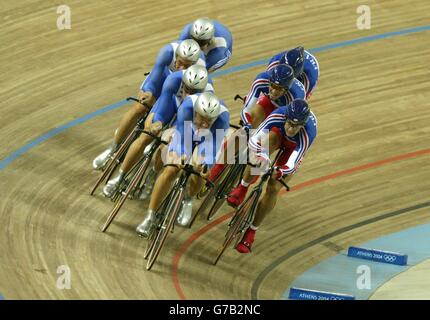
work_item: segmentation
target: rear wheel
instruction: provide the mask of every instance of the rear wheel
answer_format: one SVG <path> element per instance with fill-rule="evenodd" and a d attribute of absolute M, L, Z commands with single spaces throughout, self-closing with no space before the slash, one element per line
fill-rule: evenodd
<path fill-rule="evenodd" d="M 213 263 L 215 266 L 219 260 L 224 252 L 230 245 L 235 238 L 236 238 L 238 234 L 242 232 L 243 224 L 252 213 L 251 209 L 255 201 L 259 199 L 255 198 L 258 196 L 256 192 L 252 192 L 252 193 L 244 203 L 238 209 L 235 214 L 232 218 L 229 224 L 229 228 L 226 234 L 225 239 L 221 248 L 219 251 L 217 256 Z"/>

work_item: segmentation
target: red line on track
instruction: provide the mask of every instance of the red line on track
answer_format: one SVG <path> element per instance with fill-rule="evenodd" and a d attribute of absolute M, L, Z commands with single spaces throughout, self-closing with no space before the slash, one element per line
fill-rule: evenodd
<path fill-rule="evenodd" d="M 398 161 L 409 159 L 428 154 L 430 154 L 430 149 L 425 149 L 414 152 L 405 154 L 358 166 L 343 170 L 318 178 L 304 182 L 292 188 L 291 191 L 295 191 L 316 184 L 360 171 L 362 171 Z M 217 225 L 228 219 L 233 214 L 231 212 L 222 216 L 210 223 L 191 235 L 182 245 L 175 254 L 172 264 L 172 279 L 176 290 L 180 299 L 184 300 L 187 299 L 180 285 L 178 274 L 178 268 L 181 258 L 195 240 Z M 284 189 L 281 193 L 282 194 L 286 193 Z"/>

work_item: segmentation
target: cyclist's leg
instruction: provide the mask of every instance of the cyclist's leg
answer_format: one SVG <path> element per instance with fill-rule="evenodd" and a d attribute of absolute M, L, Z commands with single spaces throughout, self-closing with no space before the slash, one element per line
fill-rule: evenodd
<path fill-rule="evenodd" d="M 125 138 L 133 129 L 136 125 L 139 119 L 145 116 L 146 112 L 148 112 L 148 108 L 137 102 L 135 102 L 132 106 L 124 115 L 120 121 L 119 125 L 114 138 L 114 144 L 120 144 Z M 149 106 L 153 105 L 155 101 L 155 97 L 151 95 L 151 97 L 146 102 Z M 140 97 L 146 93 L 141 92 L 137 95 Z"/>
<path fill-rule="evenodd" d="M 249 186 L 258 180 L 258 177 L 267 169 L 268 161 L 262 161 L 266 164 L 262 167 L 258 168 L 251 168 L 248 164 L 245 169 L 244 174 L 242 180 L 237 187 L 232 190 L 228 196 L 227 201 L 231 206 L 236 207 L 240 205 L 244 200 Z M 261 137 L 259 132 L 250 139 L 250 143 L 266 146 L 266 149 L 268 149 L 270 155 L 280 148 L 280 139 L 277 133 L 270 131 L 267 135 L 261 130 Z M 249 156 L 250 156 L 249 162 L 256 164 L 257 163 L 267 156 L 266 154 L 263 158 L 263 155 L 260 150 L 254 150 L 250 148 Z"/>
<path fill-rule="evenodd" d="M 250 251 L 255 239 L 256 232 L 259 227 L 266 216 L 272 211 L 276 204 L 277 200 L 277 196 L 280 190 L 283 186 L 278 182 L 274 179 L 270 178 L 267 184 L 266 191 L 264 195 L 259 202 L 256 211 L 254 219 L 252 224 L 246 231 L 241 241 L 236 248 L 238 252 L 243 253 L 247 253 Z M 290 175 L 283 180 L 288 183 L 292 176 Z"/>
<path fill-rule="evenodd" d="M 161 172 L 155 182 L 152 194 L 151 195 L 149 206 L 149 210 L 156 210 L 164 199 L 166 195 L 166 190 L 170 190 L 176 177 L 180 170 L 179 167 L 170 166 L 166 166 Z"/>
<path fill-rule="evenodd" d="M 109 159 L 111 155 L 115 153 L 119 146 L 126 138 L 136 125 L 139 119 L 143 117 L 148 112 L 148 108 L 139 103 L 135 102 L 129 110 L 123 117 L 120 122 L 119 127 L 115 131 L 114 140 L 110 147 L 96 157 L 93 161 L 93 168 L 98 170 L 103 168 Z M 148 100 L 148 105 L 152 105 L 156 99 L 153 97 Z M 138 97 L 140 97 L 146 93 L 140 92 Z"/>
<path fill-rule="evenodd" d="M 152 192 L 154 185 L 158 175 L 161 171 L 163 167 L 163 157 L 162 153 L 166 153 L 168 149 L 163 146 L 157 149 L 154 155 L 153 165 L 149 169 L 148 173 L 145 180 L 145 185 L 139 197 L 141 200 L 145 200 L 149 197 Z M 174 131 L 173 127 L 165 130 L 162 134 L 161 139 L 164 141 L 170 141 Z"/>
<path fill-rule="evenodd" d="M 201 189 L 205 181 L 199 176 L 195 175 L 191 175 L 188 182 L 182 203 L 181 209 L 177 217 L 177 224 L 184 226 L 188 226 L 192 217 L 193 205 L 194 198 Z M 200 152 L 201 145 L 199 145 L 194 147 L 191 162 L 194 168 L 200 167 L 204 162 L 204 156 Z M 212 161 L 216 161 L 213 158 Z"/>
<path fill-rule="evenodd" d="M 141 134 L 138 139 L 135 140 L 131 145 L 121 166 L 121 168 L 122 172 L 127 173 L 139 160 L 141 158 L 146 147 L 152 142 L 153 138 L 150 136 L 145 134 Z"/>
<path fill-rule="evenodd" d="M 211 168 L 210 173 L 208 178 L 210 182 L 215 182 L 227 164 L 233 163 L 235 154 L 237 149 L 235 146 L 235 140 L 237 135 L 236 132 L 238 131 L 233 132 L 229 130 L 223 143 L 221 147 L 221 151 L 217 159 L 217 163 Z"/>
<path fill-rule="evenodd" d="M 264 219 L 273 209 L 276 205 L 277 201 L 277 196 L 281 188 L 283 188 L 282 184 L 276 181 L 275 179 L 271 178 L 267 184 L 265 193 L 259 202 L 253 223 L 254 227 L 259 227 Z M 292 174 L 283 179 L 286 183 L 292 178 Z"/>
<path fill-rule="evenodd" d="M 146 147 L 152 142 L 153 138 L 150 136 L 143 133 L 130 145 L 124 160 L 121 166 L 117 175 L 113 179 L 109 180 L 105 187 L 103 189 L 104 196 L 111 197 L 117 189 L 123 178 L 129 171 L 140 159 Z M 148 128 L 152 121 L 153 114 L 151 113 L 148 117 L 145 122 L 145 128 Z"/>
<path fill-rule="evenodd" d="M 157 172 L 161 172 L 161 171 L 163 167 L 162 154 L 162 148 L 159 148 L 156 153 L 154 157 L 154 170 Z"/>
<path fill-rule="evenodd" d="M 276 204 L 277 200 L 277 196 L 280 190 L 284 186 L 276 180 L 271 177 L 268 182 L 266 187 L 266 191 L 264 195 L 259 202 L 256 210 L 254 219 L 250 227 L 246 231 L 241 242 L 240 242 L 236 248 L 240 253 L 247 253 L 250 251 L 253 244 L 255 240 L 255 235 L 258 228 L 261 224 L 267 215 L 272 211 Z M 289 158 L 292 150 L 288 150 L 283 152 L 281 156 L 277 161 L 275 165 L 282 166 L 280 165 L 285 165 Z M 291 174 L 283 178 L 284 182 L 288 182 L 292 178 L 293 174 Z"/>
<path fill-rule="evenodd" d="M 131 145 L 121 166 L 121 170 L 126 173 L 134 166 L 142 155 L 145 149 L 153 140 L 151 136 L 145 134 L 141 134 L 138 139 L 135 140 Z M 145 122 L 145 127 L 146 131 L 150 127 L 154 115 L 152 112 L 148 117 Z"/>
<path fill-rule="evenodd" d="M 264 107 L 258 103 L 250 110 L 250 114 L 252 121 L 252 127 L 254 128 L 258 128 L 258 127 L 265 119 L 268 115 Z"/>
<path fill-rule="evenodd" d="M 278 191 L 284 186 L 276 180 L 271 177 L 268 182 L 265 193 L 259 202 L 253 224 L 258 227 L 264 219 L 267 214 L 272 211 L 276 204 Z M 274 166 L 285 166 L 294 150 L 294 147 L 289 147 L 288 142 L 285 142 L 283 151 Z M 286 183 L 288 183 L 294 175 L 294 172 L 280 178 Z"/>
<path fill-rule="evenodd" d="M 165 190 L 170 190 L 178 174 L 180 169 L 178 167 L 166 166 L 161 172 L 157 178 L 154 185 L 150 199 L 150 202 L 144 220 L 137 226 L 136 231 L 138 234 L 144 237 L 148 237 L 151 232 L 155 218 L 155 213 L 158 208 L 162 202 L 168 194 Z M 164 145 L 163 148 L 167 148 Z"/>

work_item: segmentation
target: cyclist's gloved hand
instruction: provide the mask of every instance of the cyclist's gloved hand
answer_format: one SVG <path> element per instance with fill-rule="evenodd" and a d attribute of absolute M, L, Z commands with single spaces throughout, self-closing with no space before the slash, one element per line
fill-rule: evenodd
<path fill-rule="evenodd" d="M 185 155 L 181 155 L 179 161 L 179 166 L 180 168 L 184 168 L 186 164 L 189 164 L 189 158 Z"/>
<path fill-rule="evenodd" d="M 198 171 L 203 178 L 207 179 L 209 175 L 209 170 L 207 165 L 205 164 L 199 164 L 196 171 Z"/>
<path fill-rule="evenodd" d="M 154 102 L 155 102 L 155 98 L 151 92 L 146 92 L 140 91 L 138 94 L 138 99 L 140 102 L 142 104 L 149 109 L 150 109 Z"/>
<path fill-rule="evenodd" d="M 255 166 L 262 169 L 269 168 L 271 163 L 270 164 L 270 159 L 262 156 L 256 155 L 254 164 Z"/>
<path fill-rule="evenodd" d="M 138 94 L 138 98 L 142 103 L 145 102 L 149 102 L 152 98 L 153 96 L 151 92 L 146 92 L 140 91 Z"/>
<path fill-rule="evenodd" d="M 243 126 L 242 126 L 244 130 L 248 130 L 247 129 L 249 130 L 252 129 L 252 125 L 249 123 L 245 123 L 247 124 L 243 124 Z"/>
<path fill-rule="evenodd" d="M 281 180 L 283 178 L 283 174 L 279 167 L 275 167 L 272 173 L 272 179 L 279 180 Z"/>
<path fill-rule="evenodd" d="M 157 121 L 157 122 L 151 124 L 150 128 L 149 129 L 152 134 L 157 135 L 159 134 L 162 129 L 163 125 L 161 121 Z"/>

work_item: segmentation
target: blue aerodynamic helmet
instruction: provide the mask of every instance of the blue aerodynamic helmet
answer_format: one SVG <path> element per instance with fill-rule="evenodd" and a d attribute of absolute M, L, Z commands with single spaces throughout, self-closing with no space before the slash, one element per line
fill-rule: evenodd
<path fill-rule="evenodd" d="M 274 84 L 278 85 L 286 89 L 290 88 L 294 80 L 294 72 L 292 67 L 288 65 L 284 64 L 279 64 L 271 70 L 270 69 L 269 81 Z"/>
<path fill-rule="evenodd" d="M 304 68 L 304 48 L 302 47 L 297 47 L 293 49 L 288 51 L 287 51 L 285 55 L 280 59 L 280 64 L 287 64 L 289 65 L 293 68 L 295 77 L 299 77 L 303 72 Z"/>
<path fill-rule="evenodd" d="M 300 125 L 304 125 L 307 121 L 309 119 L 310 113 L 310 109 L 306 100 L 300 99 L 295 99 L 286 109 L 286 114 L 285 114 L 288 120 L 294 124 Z"/>

